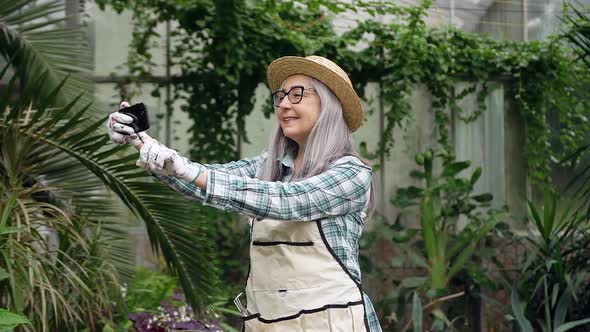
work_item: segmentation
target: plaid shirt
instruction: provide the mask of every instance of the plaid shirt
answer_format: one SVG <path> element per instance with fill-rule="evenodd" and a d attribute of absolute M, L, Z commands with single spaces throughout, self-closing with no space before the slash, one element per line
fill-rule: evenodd
<path fill-rule="evenodd" d="M 245 214 L 253 218 L 268 218 L 284 220 L 314 221 L 321 219 L 321 226 L 328 242 L 336 255 L 351 274 L 355 282 L 360 283 L 361 275 L 358 259 L 359 255 L 358 242 L 362 232 L 363 221 L 366 216 L 372 174 L 372 170 L 355 157 L 347 156 L 340 158 L 325 172 L 302 181 L 290 182 L 294 174 L 294 163 L 291 155 L 286 155 L 282 162 L 288 169 L 282 182 L 263 181 L 256 178 L 266 157 L 265 153 L 258 156 L 224 164 L 205 164 L 208 174 L 207 190 L 201 189 L 195 185 L 176 178 L 154 174 L 154 176 L 188 199 L 196 200 L 221 209 Z M 364 294 L 367 316 L 371 332 L 377 332 L 381 330 L 375 311 L 369 298 Z"/>

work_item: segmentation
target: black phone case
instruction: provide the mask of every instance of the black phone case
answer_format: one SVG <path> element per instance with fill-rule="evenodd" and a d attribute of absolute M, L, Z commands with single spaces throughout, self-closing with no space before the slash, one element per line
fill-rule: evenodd
<path fill-rule="evenodd" d="M 126 108 L 119 110 L 119 112 L 127 115 L 133 118 L 133 122 L 129 126 L 133 127 L 135 133 L 138 133 L 147 130 L 150 126 L 147 108 L 144 103 L 138 103 Z"/>

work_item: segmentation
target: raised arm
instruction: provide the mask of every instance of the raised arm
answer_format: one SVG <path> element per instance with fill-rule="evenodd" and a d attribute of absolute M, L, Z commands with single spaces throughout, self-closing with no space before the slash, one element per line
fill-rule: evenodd
<path fill-rule="evenodd" d="M 202 171 L 207 172 L 214 171 L 238 177 L 252 178 L 256 175 L 256 171 L 264 161 L 266 154 L 264 153 L 252 158 L 248 158 L 224 164 L 199 164 L 194 162 L 190 162 L 193 168 L 203 167 Z M 155 173 L 150 173 L 156 178 L 188 199 L 200 201 L 204 201 L 206 192 L 200 188 L 193 182 L 181 179 L 174 176 L 162 175 Z"/>
<path fill-rule="evenodd" d="M 253 177 L 258 164 L 263 161 L 263 156 L 231 163 L 225 166 L 207 166 L 192 162 L 175 151 L 164 146 L 143 133 L 138 133 L 141 142 L 133 144 L 141 152 L 137 164 L 158 177 L 174 189 L 189 199 L 198 200 L 225 210 L 229 210 L 259 218 L 269 217 L 275 219 L 310 221 L 332 216 L 348 214 L 362 211 L 367 205 L 367 199 L 371 184 L 372 172 L 370 167 L 363 164 L 358 158 L 350 156 L 342 157 L 325 172 L 302 181 L 290 183 L 262 181 Z"/>
<path fill-rule="evenodd" d="M 205 203 L 210 204 L 258 218 L 270 218 L 284 220 L 312 221 L 332 216 L 343 215 L 362 211 L 367 205 L 367 199 L 371 184 L 372 173 L 371 168 L 365 165 L 356 157 L 347 156 L 339 159 L 333 166 L 323 173 L 298 182 L 272 182 L 249 178 L 235 176 L 214 170 L 207 172 L 207 182 L 205 194 Z"/>
<path fill-rule="evenodd" d="M 292 220 L 310 221 L 332 216 L 360 212 L 367 206 L 368 194 L 371 184 L 372 172 L 370 167 L 365 165 L 356 157 L 348 156 L 340 158 L 325 172 L 302 181 L 288 183 L 265 181 L 253 178 L 233 175 L 219 170 L 209 170 L 198 164 L 188 162 L 185 158 L 175 154 L 169 159 L 166 151 L 144 146 L 141 150 L 139 165 L 152 172 L 173 176 L 192 184 L 185 186 L 183 194 L 188 197 L 197 197 L 205 203 L 219 208 L 249 215 L 253 217 Z M 167 159 L 167 163 L 162 162 L 162 158 Z M 192 169 L 195 165 L 199 165 L 197 169 Z"/>
<path fill-rule="evenodd" d="M 140 159 L 137 164 L 144 168 L 151 174 L 162 182 L 188 199 L 200 201 L 204 201 L 206 191 L 196 185 L 195 180 L 202 174 L 213 171 L 238 177 L 250 178 L 255 177 L 257 170 L 264 161 L 266 157 L 266 152 L 260 155 L 252 158 L 248 158 L 224 164 L 202 164 L 191 161 L 181 155 L 176 151 L 165 146 L 143 133 L 138 134 L 140 141 L 133 146 L 140 151 Z M 153 171 L 158 169 L 162 171 Z"/>

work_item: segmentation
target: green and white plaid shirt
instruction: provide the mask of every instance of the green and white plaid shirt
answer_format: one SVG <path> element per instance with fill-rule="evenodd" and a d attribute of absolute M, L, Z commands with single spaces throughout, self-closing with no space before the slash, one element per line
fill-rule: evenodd
<path fill-rule="evenodd" d="M 266 157 L 266 152 L 258 156 L 224 164 L 205 164 L 208 174 L 207 190 L 203 190 L 191 183 L 172 177 L 158 175 L 154 176 L 187 198 L 228 211 L 232 211 L 247 215 L 253 218 L 269 218 L 283 220 L 315 221 L 321 219 L 321 225 L 329 245 L 357 283 L 361 282 L 361 275 L 358 258 L 359 254 L 358 242 L 362 232 L 363 221 L 366 216 L 372 174 L 372 170 L 357 158 L 352 156 L 341 157 L 325 172 L 302 181 L 290 182 L 294 174 L 294 163 L 291 155 L 286 155 L 282 162 L 287 169 L 286 175 L 281 182 L 262 181 L 256 178 Z M 374 308 L 368 296 L 364 293 L 364 298 L 370 332 L 377 332 L 381 330 Z"/>

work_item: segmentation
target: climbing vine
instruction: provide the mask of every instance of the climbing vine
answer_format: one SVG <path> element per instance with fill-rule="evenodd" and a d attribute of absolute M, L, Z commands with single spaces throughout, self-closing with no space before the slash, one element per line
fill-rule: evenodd
<path fill-rule="evenodd" d="M 578 62 L 560 36 L 554 36 L 543 42 L 537 41 L 528 42 L 498 41 L 479 35 L 467 33 L 453 28 L 435 29 L 427 27 L 423 19 L 429 3 L 421 7 L 409 9 L 404 14 L 406 18 L 404 24 L 385 24 L 375 21 L 364 22 L 343 37 L 347 40 L 358 41 L 368 33 L 374 37 L 362 51 L 347 55 L 339 61 L 349 64 L 349 68 L 355 68 L 353 80 L 362 85 L 372 81 L 379 81 L 382 88 L 381 94 L 387 104 L 385 135 L 379 146 L 379 152 L 389 153 L 394 143 L 393 131 L 404 126 L 404 121 L 410 117 L 412 112 L 409 96 L 418 84 L 424 84 L 431 93 L 435 124 L 438 130 L 438 143 L 450 150 L 451 113 L 460 121 L 471 122 L 486 110 L 485 99 L 490 91 L 490 83 L 498 81 L 503 83 L 516 108 L 521 114 L 525 122 L 526 138 L 525 152 L 530 174 L 535 181 L 550 182 L 549 175 L 552 167 L 567 155 L 579 148 L 589 128 L 587 116 L 588 108 L 587 88 L 590 81 L 590 73 L 585 64 Z M 471 94 L 476 94 L 478 103 L 475 112 L 468 114 L 458 106 L 457 102 Z M 469 83 L 467 88 L 459 90 L 456 85 L 461 82 Z"/>
<path fill-rule="evenodd" d="M 178 4 L 162 0 L 127 1 L 123 0 L 98 0 L 101 6 L 108 4 L 119 10 L 127 8 L 133 10 L 135 27 L 132 51 L 128 64 L 132 74 L 139 76 L 149 69 L 155 23 L 173 19 L 181 28 L 175 29 L 173 59 L 180 73 L 173 81 L 176 101 L 182 101 L 182 110 L 188 113 L 193 121 L 190 131 L 191 155 L 195 159 L 221 162 L 238 158 L 237 137 L 247 141 L 247 136 L 243 129 L 244 119 L 253 109 L 255 88 L 265 81 L 266 65 L 279 56 L 319 54 L 333 59 L 348 71 L 359 93 L 368 82 L 378 82 L 386 108 L 385 135 L 372 154 L 389 154 L 394 144 L 394 131 L 403 128 L 413 114 L 409 97 L 418 84 L 424 84 L 430 90 L 438 143 L 451 150 L 450 133 L 452 120 L 472 121 L 485 111 L 485 99 L 493 82 L 501 81 L 525 122 L 526 134 L 525 151 L 531 177 L 539 182 L 549 182 L 550 169 L 561 159 L 580 145 L 589 129 L 587 116 L 588 104 L 586 93 L 590 75 L 586 65 L 577 62 L 560 36 L 554 36 L 545 41 L 519 42 L 494 40 L 485 36 L 467 33 L 453 28 L 433 28 L 426 26 L 424 17 L 432 1 L 425 1 L 418 7 L 406 8 L 367 1 L 356 1 L 353 5 L 327 0 L 290 1 L 204 0 Z M 331 23 L 332 14 L 354 9 L 368 13 L 374 18 L 357 22 L 356 27 L 339 36 Z M 459 107 L 459 101 L 472 93 L 477 95 L 477 109 L 469 114 Z M 382 23 L 378 16 L 385 14 L 395 17 L 390 23 Z M 468 83 L 465 89 L 456 88 L 460 82 Z M 269 102 L 265 113 L 272 113 Z"/>

